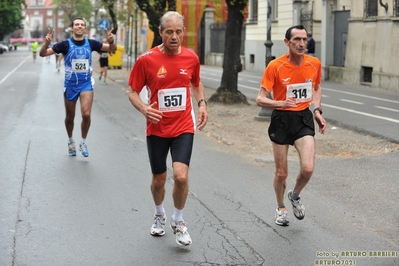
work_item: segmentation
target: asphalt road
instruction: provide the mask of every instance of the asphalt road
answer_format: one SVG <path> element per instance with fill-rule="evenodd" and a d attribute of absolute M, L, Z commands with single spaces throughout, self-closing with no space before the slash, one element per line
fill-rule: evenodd
<path fill-rule="evenodd" d="M 177 245 L 171 231 L 159 239 L 149 234 L 154 208 L 149 188 L 150 172 L 144 136 L 145 124 L 143 116 L 134 109 L 128 101 L 125 89 L 112 80 L 106 85 L 96 82 L 91 127 L 88 139 L 90 157 L 68 157 L 67 152 L 67 138 L 63 122 L 64 114 L 62 94 L 63 75 L 56 72 L 54 59 L 47 62 L 41 58 L 34 64 L 28 51 L 21 49 L 0 56 L 0 265 L 4 266 L 71 265 L 324 265 L 333 261 L 342 265 L 398 265 L 399 231 L 397 205 L 399 199 L 397 177 L 399 152 L 356 158 L 335 158 L 318 160 L 314 177 L 301 195 L 307 210 L 306 219 L 297 221 L 290 210 L 290 227 L 281 227 L 274 224 L 275 199 L 272 184 L 274 165 L 254 163 L 229 152 L 223 144 L 216 142 L 200 132 L 196 134 L 190 174 L 190 191 L 184 216 L 194 244 L 184 248 Z M 171 196 L 172 182 L 169 168 L 165 206 L 169 218 L 173 209 Z M 79 127 L 81 119 L 77 110 L 74 135 L 79 142 Z M 298 165 L 294 157 L 290 164 L 289 173 L 298 172 Z M 287 180 L 288 189 L 293 186 L 295 177 L 293 173 Z"/>

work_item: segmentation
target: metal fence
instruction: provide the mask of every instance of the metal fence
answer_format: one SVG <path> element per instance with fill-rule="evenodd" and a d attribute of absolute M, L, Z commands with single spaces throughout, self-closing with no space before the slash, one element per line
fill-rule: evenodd
<path fill-rule="evenodd" d="M 224 23 L 212 23 L 210 27 L 211 34 L 210 45 L 210 52 L 213 53 L 224 53 L 225 42 L 226 28 L 226 24 Z M 241 44 L 240 55 L 244 55 L 245 47 L 245 31 L 246 29 L 244 25 L 242 29 L 241 40 Z"/>

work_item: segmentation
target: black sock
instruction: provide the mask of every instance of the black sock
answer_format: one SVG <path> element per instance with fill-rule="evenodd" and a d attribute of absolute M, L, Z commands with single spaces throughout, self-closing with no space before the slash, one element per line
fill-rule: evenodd
<path fill-rule="evenodd" d="M 294 200 L 298 200 L 300 197 L 300 195 L 293 191 L 292 193 L 292 197 Z"/>

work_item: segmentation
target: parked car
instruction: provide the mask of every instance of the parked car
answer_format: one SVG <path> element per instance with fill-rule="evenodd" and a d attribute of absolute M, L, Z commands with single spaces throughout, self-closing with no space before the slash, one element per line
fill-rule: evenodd
<path fill-rule="evenodd" d="M 4 52 L 8 51 L 8 47 L 5 45 L 1 43 L 0 44 L 0 54 L 4 53 Z"/>
<path fill-rule="evenodd" d="M 7 43 L 3 41 L 0 41 L 0 45 L 1 44 L 7 47 L 8 51 L 11 51 L 13 49 L 13 45 L 11 43 Z"/>

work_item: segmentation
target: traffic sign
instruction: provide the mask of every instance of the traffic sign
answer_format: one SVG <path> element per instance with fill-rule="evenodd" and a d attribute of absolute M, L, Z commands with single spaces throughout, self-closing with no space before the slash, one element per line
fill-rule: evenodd
<path fill-rule="evenodd" d="M 103 19 L 99 21 L 98 26 L 99 26 L 101 30 L 107 30 L 109 27 L 109 22 L 107 20 Z"/>

